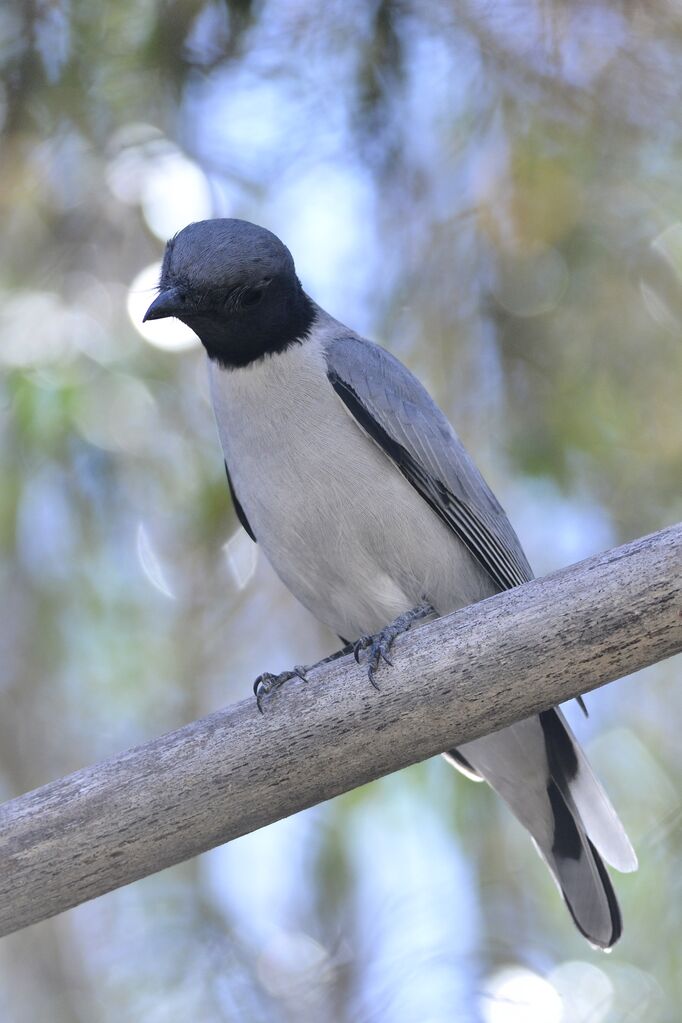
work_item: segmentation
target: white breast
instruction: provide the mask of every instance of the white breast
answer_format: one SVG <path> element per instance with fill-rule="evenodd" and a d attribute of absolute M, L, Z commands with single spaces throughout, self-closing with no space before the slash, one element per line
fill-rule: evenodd
<path fill-rule="evenodd" d="M 427 595 L 442 612 L 485 594 L 470 556 L 381 451 L 358 427 L 328 382 L 322 338 L 312 339 L 242 369 L 224 370 L 210 363 L 211 392 L 222 446 L 236 493 L 259 544 L 286 585 L 313 614 L 347 639 L 374 631 Z"/>

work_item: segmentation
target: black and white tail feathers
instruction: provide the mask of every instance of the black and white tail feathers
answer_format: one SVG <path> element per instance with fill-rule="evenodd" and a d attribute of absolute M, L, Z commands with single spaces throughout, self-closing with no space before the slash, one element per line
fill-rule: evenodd
<path fill-rule="evenodd" d="M 468 777 L 484 779 L 501 795 L 517 818 L 530 833 L 539 852 L 551 871 L 577 927 L 592 944 L 607 950 L 619 939 L 622 929 L 620 909 L 603 860 L 622 872 L 635 871 L 638 859 L 610 802 L 560 711 L 554 709 L 463 746 L 445 757 Z"/>

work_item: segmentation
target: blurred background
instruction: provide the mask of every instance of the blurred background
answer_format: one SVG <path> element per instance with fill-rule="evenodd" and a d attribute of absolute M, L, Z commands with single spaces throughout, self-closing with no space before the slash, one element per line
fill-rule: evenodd
<path fill-rule="evenodd" d="M 681 519 L 682 443 L 682 8 L 672 0 L 567 2 L 270 0 L 260 2 L 5 0 L 0 10 L 0 530 L 3 612 L 0 623 L 0 798 L 6 799 L 249 695 L 254 676 L 324 655 L 336 644 L 284 590 L 237 524 L 209 405 L 203 352 L 179 322 L 142 325 L 166 238 L 191 221 L 219 214 L 251 219 L 277 232 L 292 249 L 305 287 L 331 313 L 391 349 L 424 380 L 449 415 L 507 509 L 538 574 Z M 526 836 L 491 792 L 466 781 L 437 758 L 0 941 L 0 1019 L 5 1023 L 119 1023 L 123 1021 L 387 1021 L 393 1023 L 604 1023 L 677 1021 L 682 998 L 680 662 L 678 658 L 589 696 L 590 720 L 570 714 L 633 839 L 642 869 L 615 880 L 625 915 L 625 937 L 608 958 L 582 941 Z"/>

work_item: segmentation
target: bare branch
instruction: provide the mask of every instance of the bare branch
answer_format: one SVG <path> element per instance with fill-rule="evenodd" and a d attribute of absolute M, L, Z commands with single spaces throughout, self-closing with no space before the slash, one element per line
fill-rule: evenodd
<path fill-rule="evenodd" d="M 19 929 L 369 781 L 519 720 L 682 650 L 682 528 L 682 523 L 437 620 L 398 641 L 393 668 L 381 672 L 382 692 L 376 693 L 351 657 L 317 673 L 308 685 L 288 685 L 272 697 L 262 718 L 250 699 L 0 806 L 0 935 Z"/>

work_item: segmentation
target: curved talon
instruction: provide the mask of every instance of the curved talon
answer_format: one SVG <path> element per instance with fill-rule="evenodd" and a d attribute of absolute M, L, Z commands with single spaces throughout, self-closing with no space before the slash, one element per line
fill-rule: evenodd
<path fill-rule="evenodd" d="M 371 684 L 379 691 L 380 688 L 375 680 L 375 674 L 382 660 L 392 668 L 393 662 L 389 653 L 394 642 L 400 635 L 407 631 L 414 622 L 430 616 L 437 613 L 427 598 L 423 598 L 420 604 L 408 611 L 400 615 L 374 636 L 363 636 L 353 644 L 353 652 L 356 662 L 360 665 L 360 655 L 363 650 L 370 648 L 366 659 L 368 677 Z"/>
<path fill-rule="evenodd" d="M 375 679 L 375 674 L 376 670 L 371 664 L 368 668 L 368 678 L 371 684 L 377 692 L 381 691 L 381 688 L 378 684 Z"/>
<path fill-rule="evenodd" d="M 267 672 L 263 673 L 256 678 L 253 685 L 253 691 L 256 698 L 258 710 L 263 714 L 263 702 L 264 698 L 280 687 L 286 682 L 295 677 L 297 677 L 306 683 L 308 679 L 306 666 L 294 666 L 292 670 L 285 671 L 277 675 Z"/>
<path fill-rule="evenodd" d="M 253 692 L 255 696 L 258 696 L 259 689 L 265 686 L 271 677 L 269 673 L 261 673 L 255 680 L 253 684 Z"/>
<path fill-rule="evenodd" d="M 272 675 L 272 673 L 266 672 L 258 676 L 254 682 L 253 686 L 253 690 L 259 712 L 263 715 L 263 699 L 276 687 L 272 684 L 277 681 L 277 676 Z"/>
<path fill-rule="evenodd" d="M 392 666 L 392 662 L 388 657 L 384 639 L 378 636 L 369 645 L 370 648 L 367 659 L 367 672 L 369 681 L 376 690 L 380 692 L 380 687 L 376 681 L 375 675 L 382 659 Z"/>
<path fill-rule="evenodd" d="M 353 644 L 353 654 L 357 664 L 360 665 L 360 655 L 365 649 L 373 644 L 375 638 L 370 635 L 364 635 Z"/>

